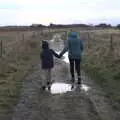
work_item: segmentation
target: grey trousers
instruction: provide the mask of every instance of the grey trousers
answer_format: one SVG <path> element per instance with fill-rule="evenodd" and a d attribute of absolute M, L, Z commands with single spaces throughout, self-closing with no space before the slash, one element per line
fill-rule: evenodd
<path fill-rule="evenodd" d="M 43 85 L 47 85 L 47 83 L 51 83 L 51 69 L 46 69 L 42 71 L 44 72 L 43 73 L 44 77 L 42 81 L 42 85 L 45 86 Z"/>

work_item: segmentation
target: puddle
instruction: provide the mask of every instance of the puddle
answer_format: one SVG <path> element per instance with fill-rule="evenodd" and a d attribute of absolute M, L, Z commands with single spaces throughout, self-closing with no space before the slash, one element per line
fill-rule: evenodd
<path fill-rule="evenodd" d="M 81 89 L 85 91 L 86 92 L 90 90 L 90 87 L 84 84 L 83 83 Z"/>
<path fill-rule="evenodd" d="M 62 37 L 61 36 L 60 34 L 55 34 L 52 39 L 51 41 L 50 39 L 50 42 L 54 42 Z"/>
<path fill-rule="evenodd" d="M 54 42 L 55 40 L 56 39 L 51 39 L 50 42 Z"/>
<path fill-rule="evenodd" d="M 71 90 L 71 84 L 59 83 L 53 83 L 51 87 L 51 93 L 54 94 L 58 94 L 67 93 L 69 91 L 74 91 L 77 87 L 76 85 L 75 88 Z M 90 87 L 84 84 L 83 83 L 80 89 L 86 92 L 90 90 Z"/>
<path fill-rule="evenodd" d="M 57 94 L 60 93 L 58 94 L 69 92 L 67 91 L 71 91 L 71 85 L 70 84 L 60 83 L 54 83 L 53 85 L 52 83 L 51 89 L 51 93 L 53 94 Z"/>

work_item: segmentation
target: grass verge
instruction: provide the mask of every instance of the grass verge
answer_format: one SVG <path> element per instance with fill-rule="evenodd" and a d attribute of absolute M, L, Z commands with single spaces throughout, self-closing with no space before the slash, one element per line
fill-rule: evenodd
<path fill-rule="evenodd" d="M 20 92 L 22 85 L 24 79 L 23 79 L 31 69 L 32 68 L 39 63 L 40 59 L 40 42 L 37 38 L 33 39 L 33 38 L 27 42 L 27 44 L 28 50 L 24 51 L 24 50 L 15 57 L 13 56 L 15 55 L 11 55 L 10 58 L 3 60 L 1 60 L 1 64 L 0 65 L 2 69 L 1 68 L 0 77 L 0 119 L 2 120 L 6 120 L 11 118 L 12 116 L 14 106 L 16 105 L 20 94 Z M 25 48 L 26 50 L 26 45 Z"/>
<path fill-rule="evenodd" d="M 93 55 L 93 56 L 88 55 L 83 57 L 83 61 L 82 65 L 83 69 L 87 72 L 89 76 L 91 76 L 94 81 L 101 86 L 102 89 L 107 93 L 106 97 L 107 97 L 111 100 L 115 102 L 116 103 L 112 105 L 117 109 L 120 110 L 120 65 L 119 67 L 120 61 L 115 62 L 115 61 L 109 59 L 107 60 L 104 59 L 101 61 L 96 58 L 97 57 Z"/>

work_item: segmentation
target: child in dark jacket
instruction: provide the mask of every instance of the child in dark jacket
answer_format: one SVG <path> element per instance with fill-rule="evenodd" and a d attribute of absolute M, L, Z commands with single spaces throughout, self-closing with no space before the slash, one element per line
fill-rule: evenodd
<path fill-rule="evenodd" d="M 41 66 L 45 73 L 45 81 L 44 79 L 42 87 L 44 91 L 47 86 L 49 91 L 50 90 L 51 84 L 51 70 L 54 66 L 54 61 L 53 56 L 58 57 L 56 58 L 60 58 L 58 54 L 53 50 L 49 48 L 49 45 L 47 41 L 42 41 L 42 45 L 41 60 Z"/>

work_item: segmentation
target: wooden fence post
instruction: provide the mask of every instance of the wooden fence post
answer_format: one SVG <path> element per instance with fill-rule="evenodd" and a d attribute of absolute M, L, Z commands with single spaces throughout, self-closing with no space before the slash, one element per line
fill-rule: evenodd
<path fill-rule="evenodd" d="M 114 57 L 115 60 L 114 50 L 113 39 L 113 35 L 111 33 L 110 42 L 110 53 L 112 57 Z"/>
<path fill-rule="evenodd" d="M 22 34 L 22 39 L 24 43 L 24 34 Z"/>
<path fill-rule="evenodd" d="M 88 50 L 90 47 L 90 36 L 88 32 Z"/>
<path fill-rule="evenodd" d="M 110 44 L 110 50 L 113 51 L 114 50 L 113 43 L 113 35 L 111 33 Z"/>
<path fill-rule="evenodd" d="M 0 57 L 4 56 L 2 55 L 3 51 L 3 44 L 1 39 L 0 45 L 0 49 L 1 49 L 0 53 Z"/>

